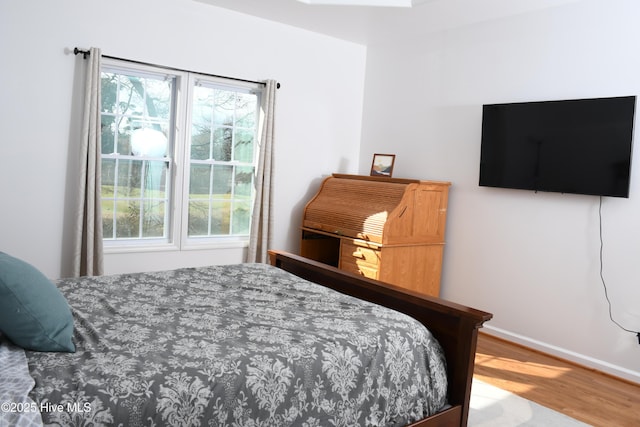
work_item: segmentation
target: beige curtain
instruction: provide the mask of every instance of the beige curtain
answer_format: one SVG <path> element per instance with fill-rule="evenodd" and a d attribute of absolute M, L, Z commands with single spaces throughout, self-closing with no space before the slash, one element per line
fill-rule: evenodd
<path fill-rule="evenodd" d="M 249 262 L 268 263 L 267 250 L 271 247 L 273 228 L 273 190 L 274 164 L 274 128 L 277 82 L 273 80 L 268 80 L 262 95 L 261 128 L 261 134 L 259 144 L 259 157 L 255 180 L 256 194 L 251 222 L 250 240 L 245 261 Z"/>
<path fill-rule="evenodd" d="M 85 61 L 87 66 L 86 73 L 85 94 L 80 153 L 79 182 L 79 195 L 76 213 L 77 217 L 75 229 L 72 268 L 72 275 L 77 276 L 103 275 L 103 258 L 100 184 L 101 172 L 101 138 L 100 117 L 101 53 L 99 48 L 91 48 L 89 52 L 89 58 Z"/>

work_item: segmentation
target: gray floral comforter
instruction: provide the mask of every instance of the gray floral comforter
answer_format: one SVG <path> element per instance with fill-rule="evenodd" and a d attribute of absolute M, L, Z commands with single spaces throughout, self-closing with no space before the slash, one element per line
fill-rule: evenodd
<path fill-rule="evenodd" d="M 45 425 L 200 426 L 370 426 L 404 425 L 437 412 L 446 402 L 446 375 L 443 351 L 427 329 L 405 315 L 331 291 L 264 264 L 244 264 L 147 273 L 61 280 L 57 283 L 71 305 L 75 321 L 76 354 L 27 352 L 30 372 L 37 384 L 30 396 L 38 403 Z"/>

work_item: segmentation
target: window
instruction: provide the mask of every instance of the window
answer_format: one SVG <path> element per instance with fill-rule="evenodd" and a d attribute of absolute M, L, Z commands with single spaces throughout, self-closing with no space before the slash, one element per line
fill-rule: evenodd
<path fill-rule="evenodd" d="M 108 246 L 137 245 L 165 245 L 186 246 L 200 244 L 243 242 L 248 240 L 254 195 L 253 183 L 257 157 L 257 131 L 261 88 L 259 84 L 234 82 L 207 76 L 109 60 L 103 62 L 101 95 L 102 99 L 101 121 L 102 133 L 102 212 L 104 241 Z"/>
<path fill-rule="evenodd" d="M 176 75 L 169 77 L 104 69 L 101 76 L 102 112 L 101 116 L 102 160 L 101 190 L 102 199 L 103 235 L 106 240 L 159 238 L 167 240 L 169 236 L 169 206 L 171 202 L 171 181 L 173 162 L 170 142 L 174 133 L 174 120 Z"/>
<path fill-rule="evenodd" d="M 252 204 L 257 112 L 257 96 L 252 93 L 244 93 L 214 86 L 205 82 L 197 82 L 193 92 L 191 125 L 188 218 L 188 235 L 192 237 L 199 236 L 248 235 Z"/>

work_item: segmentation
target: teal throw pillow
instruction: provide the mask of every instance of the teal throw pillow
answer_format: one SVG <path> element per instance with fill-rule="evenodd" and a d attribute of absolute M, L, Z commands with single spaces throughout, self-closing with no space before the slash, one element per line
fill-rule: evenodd
<path fill-rule="evenodd" d="M 28 263 L 0 251 L 0 331 L 15 344 L 29 350 L 75 352 L 75 346 L 72 341 L 73 329 L 73 319 L 69 305 L 59 289 L 38 270 Z"/>

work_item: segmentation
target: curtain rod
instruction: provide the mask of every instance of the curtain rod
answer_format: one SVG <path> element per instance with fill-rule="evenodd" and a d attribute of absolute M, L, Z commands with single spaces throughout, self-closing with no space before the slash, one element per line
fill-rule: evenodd
<path fill-rule="evenodd" d="M 173 71 L 188 72 L 192 71 L 172 67 L 168 67 L 150 63 L 139 61 L 132 60 L 110 56 L 101 55 L 106 58 L 118 60 L 122 60 L 142 65 L 160 67 L 173 70 Z M 231 80 L 257 84 L 265 85 L 265 82 L 256 81 L 238 78 L 196 72 L 196 73 L 204 75 L 211 77 L 222 78 Z M 75 47 L 73 51 L 74 55 L 82 54 L 84 60 L 90 55 L 90 51 L 81 49 Z M 276 85 L 277 90 L 281 87 L 279 81 Z"/>

